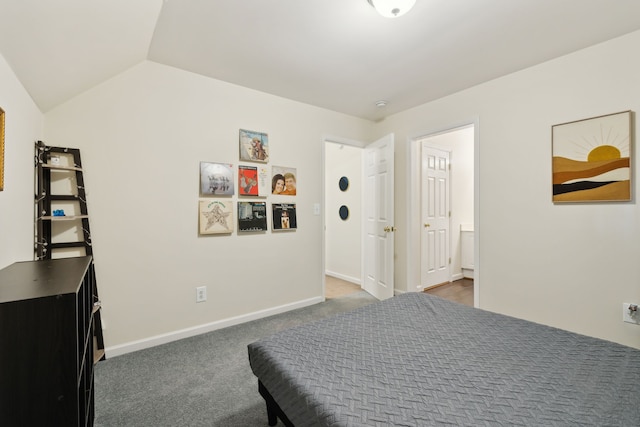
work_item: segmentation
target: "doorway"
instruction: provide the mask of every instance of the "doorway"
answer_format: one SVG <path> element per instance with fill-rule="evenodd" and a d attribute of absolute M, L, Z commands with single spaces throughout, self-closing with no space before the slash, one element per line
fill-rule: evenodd
<path fill-rule="evenodd" d="M 477 243 L 473 237 L 476 214 L 477 195 L 477 123 L 470 123 L 411 138 L 411 158 L 409 175 L 410 183 L 415 183 L 409 191 L 410 204 L 408 219 L 410 226 L 409 250 L 413 255 L 409 260 L 410 281 L 418 284 L 414 290 L 419 291 L 444 283 L 454 282 L 463 279 L 475 279 L 478 275 L 473 260 L 477 258 Z M 478 304 L 478 286 L 474 286 L 474 306 Z M 448 162 L 446 173 L 441 166 Z M 470 252 L 472 261 L 468 262 Z"/>
<path fill-rule="evenodd" d="M 356 283 L 369 293 L 378 299 L 386 299 L 394 296 L 394 230 L 394 135 L 390 134 L 368 144 L 336 138 L 325 138 L 323 154 L 325 179 L 324 186 L 325 213 L 324 217 L 323 262 L 325 273 L 323 292 L 326 298 L 326 275 Z"/>
<path fill-rule="evenodd" d="M 361 263 L 362 258 L 361 243 L 362 223 L 360 215 L 362 211 L 362 148 L 353 141 L 334 138 L 324 140 L 324 270 L 325 274 L 324 289 L 324 298 L 330 298 L 342 296 L 361 290 Z"/>

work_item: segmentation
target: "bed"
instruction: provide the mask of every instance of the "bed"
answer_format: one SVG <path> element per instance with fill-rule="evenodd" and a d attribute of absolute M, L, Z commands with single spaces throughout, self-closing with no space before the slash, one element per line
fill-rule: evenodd
<path fill-rule="evenodd" d="M 252 343 L 248 347 L 250 366 L 258 381 L 259 392 L 266 400 L 269 425 L 276 425 L 278 417 L 286 426 L 410 426 L 451 425 L 560 426 L 640 426 L 640 350 L 546 326 L 462 305 L 423 293 L 409 293 L 323 320 L 289 329 Z"/>

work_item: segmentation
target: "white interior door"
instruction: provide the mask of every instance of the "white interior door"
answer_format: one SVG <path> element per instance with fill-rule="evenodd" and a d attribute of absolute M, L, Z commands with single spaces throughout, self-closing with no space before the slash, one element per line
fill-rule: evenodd
<path fill-rule="evenodd" d="M 423 288 L 426 288 L 450 281 L 450 179 L 449 174 L 450 152 L 428 146 L 424 141 L 421 148 L 422 152 L 421 158 L 422 166 L 421 180 L 422 218 L 421 249 L 421 280 Z"/>
<path fill-rule="evenodd" d="M 365 290 L 380 300 L 389 298 L 394 295 L 394 166 L 394 135 L 390 134 L 364 148 L 363 157 L 363 170 L 364 174 L 363 197 L 363 275 L 362 283 Z"/>

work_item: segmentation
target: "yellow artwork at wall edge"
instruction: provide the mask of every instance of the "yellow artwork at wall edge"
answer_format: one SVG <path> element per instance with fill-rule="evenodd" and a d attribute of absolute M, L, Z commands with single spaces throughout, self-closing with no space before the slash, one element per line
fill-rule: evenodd
<path fill-rule="evenodd" d="M 552 126 L 552 166 L 553 202 L 621 202 L 633 200 L 631 191 L 633 136 L 632 129 L 633 111 L 622 112 L 600 116 Z"/>
<path fill-rule="evenodd" d="M 4 110 L 0 107 L 0 191 L 4 191 L 4 157 L 5 125 L 5 114 Z"/>

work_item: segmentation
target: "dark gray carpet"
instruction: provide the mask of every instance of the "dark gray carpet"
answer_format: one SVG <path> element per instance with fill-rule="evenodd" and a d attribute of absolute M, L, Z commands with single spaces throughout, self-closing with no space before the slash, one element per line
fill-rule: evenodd
<path fill-rule="evenodd" d="M 247 345 L 255 340 L 290 327 L 360 307 L 376 301 L 372 296 L 362 291 L 353 294 L 300 309 L 143 350 L 108 359 L 97 364 L 95 372 L 95 425 L 100 427 L 123 426 L 198 426 L 259 427 L 268 425 L 265 404 L 257 389 L 257 380 L 252 373 L 248 362 Z"/>

